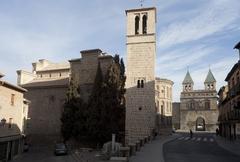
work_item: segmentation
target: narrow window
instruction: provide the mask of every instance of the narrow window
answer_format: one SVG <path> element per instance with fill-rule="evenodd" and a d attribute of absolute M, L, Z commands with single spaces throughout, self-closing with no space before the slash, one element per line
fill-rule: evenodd
<path fill-rule="evenodd" d="M 144 80 L 141 80 L 141 88 L 144 88 Z"/>
<path fill-rule="evenodd" d="M 12 128 L 13 118 L 9 118 L 9 123 L 8 128 Z"/>
<path fill-rule="evenodd" d="M 11 94 L 11 105 L 13 106 L 15 102 L 15 94 Z"/>
<path fill-rule="evenodd" d="M 147 17 L 145 14 L 142 18 L 142 33 L 145 34 L 147 33 Z"/>
<path fill-rule="evenodd" d="M 42 74 L 40 76 L 42 79 Z"/>
<path fill-rule="evenodd" d="M 62 75 L 60 72 L 59 74 L 60 78 Z"/>
<path fill-rule="evenodd" d="M 137 83 L 137 88 L 140 88 L 140 80 L 138 80 Z"/>
<path fill-rule="evenodd" d="M 51 72 L 49 75 L 50 79 L 51 77 Z"/>
<path fill-rule="evenodd" d="M 211 101 L 207 100 L 205 102 L 205 108 L 206 110 L 210 109 L 210 102 Z"/>
<path fill-rule="evenodd" d="M 139 34 L 139 16 L 136 16 L 135 19 L 135 34 Z"/>

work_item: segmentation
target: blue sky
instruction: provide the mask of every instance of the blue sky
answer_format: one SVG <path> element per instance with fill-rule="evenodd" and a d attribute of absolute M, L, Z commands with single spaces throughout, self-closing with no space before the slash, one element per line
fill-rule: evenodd
<path fill-rule="evenodd" d="M 16 70 L 22 69 L 31 71 L 31 63 L 43 58 L 58 62 L 80 57 L 79 51 L 84 49 L 99 48 L 110 54 L 119 54 L 125 58 L 126 56 L 125 36 L 126 30 L 126 21 L 125 10 L 140 7 L 139 0 L 93 0 L 89 1 L 79 0 L 43 0 L 39 1 L 35 0 L 13 0 L 9 1 L 0 1 L 0 71 L 6 75 L 5 79 L 12 83 L 16 83 Z M 238 59 L 238 52 L 232 48 L 240 39 L 240 0 L 175 0 L 145 0 L 144 7 L 148 7 L 153 6 L 157 7 L 157 48 L 156 75 L 162 77 L 170 79 L 174 81 L 174 101 L 179 101 L 179 95 L 182 87 L 181 83 L 186 73 L 188 67 L 193 79 L 195 83 L 194 88 L 203 88 L 204 81 L 210 66 L 217 81 L 217 88 L 225 84 L 224 80 L 227 74 L 233 65 Z"/>

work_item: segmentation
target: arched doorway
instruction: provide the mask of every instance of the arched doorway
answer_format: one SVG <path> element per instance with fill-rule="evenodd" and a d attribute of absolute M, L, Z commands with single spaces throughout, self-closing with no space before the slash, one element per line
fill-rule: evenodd
<path fill-rule="evenodd" d="M 200 117 L 198 117 L 196 121 L 196 131 L 205 131 L 205 122 L 204 118 Z"/>

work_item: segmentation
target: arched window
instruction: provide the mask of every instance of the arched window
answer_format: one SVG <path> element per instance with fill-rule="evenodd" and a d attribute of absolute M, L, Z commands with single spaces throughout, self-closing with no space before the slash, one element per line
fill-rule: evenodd
<path fill-rule="evenodd" d="M 137 17 L 136 15 L 135 20 L 135 34 L 139 34 L 139 20 L 140 20 L 138 15 Z"/>
<path fill-rule="evenodd" d="M 147 17 L 145 14 L 142 18 L 142 33 L 145 34 L 147 33 Z"/>
<path fill-rule="evenodd" d="M 141 88 L 144 88 L 144 80 L 141 80 Z"/>
<path fill-rule="evenodd" d="M 137 88 L 140 88 L 140 80 L 137 80 Z"/>

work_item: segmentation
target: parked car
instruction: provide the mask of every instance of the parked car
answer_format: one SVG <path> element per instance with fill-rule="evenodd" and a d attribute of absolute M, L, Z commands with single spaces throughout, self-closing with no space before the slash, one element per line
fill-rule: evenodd
<path fill-rule="evenodd" d="M 54 154 L 57 156 L 58 155 L 64 155 L 68 154 L 68 150 L 65 144 L 63 143 L 57 143 L 55 146 Z"/>

